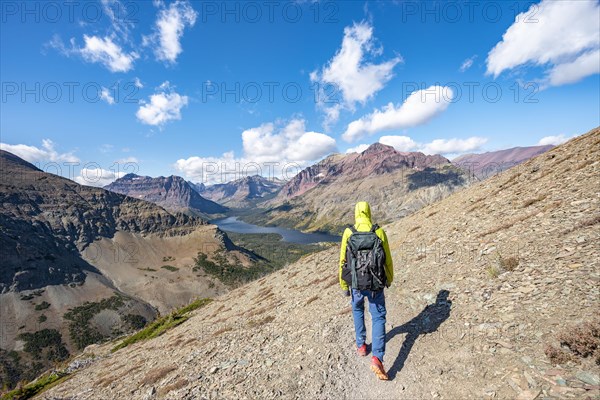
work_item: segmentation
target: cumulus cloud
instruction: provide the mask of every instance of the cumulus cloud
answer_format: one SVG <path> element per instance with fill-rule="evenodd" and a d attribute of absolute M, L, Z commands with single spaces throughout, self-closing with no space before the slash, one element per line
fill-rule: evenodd
<path fill-rule="evenodd" d="M 477 150 L 488 141 L 486 138 L 478 137 L 471 137 L 466 139 L 459 139 L 455 138 L 449 139 L 436 139 L 422 146 L 420 150 L 421 151 L 426 154 L 450 154 L 470 152 Z"/>
<path fill-rule="evenodd" d="M 574 137 L 567 137 L 567 136 L 563 134 L 558 134 L 560 135 L 553 135 L 544 137 L 539 140 L 538 145 L 559 145 L 573 138 Z"/>
<path fill-rule="evenodd" d="M 172 120 L 181 120 L 181 109 L 188 104 L 188 97 L 176 93 L 167 80 L 158 88 L 158 92 L 150 96 L 149 102 L 142 101 L 136 115 L 139 121 L 145 124 L 155 126 L 162 126 L 166 123 Z"/>
<path fill-rule="evenodd" d="M 23 144 L 19 144 L 13 145 L 5 143 L 0 143 L 0 148 L 16 155 L 31 163 L 54 162 L 80 162 L 79 158 L 75 156 L 72 152 L 60 153 L 55 149 L 54 144 L 50 139 L 43 139 L 41 147 L 32 146 Z"/>
<path fill-rule="evenodd" d="M 356 146 L 351 148 L 348 148 L 346 151 L 347 155 L 349 153 L 361 153 L 366 150 L 369 146 L 369 144 L 360 144 Z"/>
<path fill-rule="evenodd" d="M 452 89 L 448 87 L 438 86 L 430 86 L 429 88 L 413 92 L 408 97 L 401 105 L 395 105 L 391 103 L 379 110 L 376 109 L 373 113 L 366 115 L 350 123 L 342 136 L 345 140 L 350 142 L 362 137 L 382 131 L 389 130 L 406 128 L 420 125 L 425 123 L 445 110 L 452 100 L 454 95 Z"/>
<path fill-rule="evenodd" d="M 146 45 L 153 44 L 155 56 L 158 60 L 171 63 L 175 63 L 179 55 L 182 51 L 181 41 L 185 28 L 194 26 L 198 14 L 187 0 L 179 0 L 172 3 L 166 9 L 161 1 L 154 4 L 161 8 L 157 15 L 157 19 L 155 25 L 155 34 L 143 38 Z"/>
<path fill-rule="evenodd" d="M 106 102 L 110 105 L 113 105 L 115 102 L 114 98 L 111 94 L 108 88 L 104 87 L 102 87 L 100 93 L 100 98 Z"/>
<path fill-rule="evenodd" d="M 554 86 L 575 82 L 587 76 L 600 72 L 600 61 L 597 53 L 600 48 L 600 23 L 598 17 L 600 13 L 600 4 L 595 0 L 584 0 L 573 2 L 544 0 L 540 3 L 532 5 L 529 10 L 518 15 L 515 21 L 503 35 L 502 39 L 489 53 L 487 59 L 487 74 L 497 77 L 504 71 L 529 64 L 546 67 L 546 75 L 543 79 L 543 85 Z"/>
<path fill-rule="evenodd" d="M 470 57 L 465 60 L 464 60 L 459 69 L 460 72 L 464 72 L 471 68 L 477 56 L 475 55 L 471 57 Z"/>
<path fill-rule="evenodd" d="M 367 22 L 361 22 L 345 28 L 341 47 L 330 61 L 319 71 L 313 71 L 310 75 L 311 81 L 320 83 L 322 88 L 327 85 L 334 85 L 336 94 L 339 94 L 340 99 L 329 99 L 330 91 L 323 90 L 320 95 L 321 105 L 326 113 L 326 122 L 331 123 L 336 122 L 339 116 L 339 112 L 342 106 L 353 110 L 355 103 L 364 103 L 384 87 L 387 82 L 393 77 L 393 68 L 403 60 L 399 55 L 379 64 L 366 61 L 368 55 L 376 56 L 381 54 L 384 49 L 375 46 L 375 41 L 373 37 L 373 27 Z M 335 105 L 327 104 L 328 102 L 340 101 Z"/>
<path fill-rule="evenodd" d="M 295 118 L 287 122 L 266 123 L 254 128 L 248 129 L 242 132 L 243 156 L 237 158 L 233 152 L 224 153 L 222 157 L 193 157 L 177 160 L 174 167 L 186 177 L 197 182 L 210 183 L 221 183 L 236 179 L 244 176 L 258 174 L 265 176 L 290 178 L 311 162 L 321 158 L 336 150 L 336 142 L 334 138 L 319 132 L 306 131 L 304 119 Z"/>
<path fill-rule="evenodd" d="M 416 150 L 420 146 L 413 140 L 409 136 L 392 135 L 390 136 L 382 136 L 379 140 L 380 143 L 388 145 L 394 147 L 397 151 L 407 152 Z"/>
<path fill-rule="evenodd" d="M 86 61 L 94 63 L 99 63 L 103 65 L 112 72 L 126 72 L 132 69 L 134 61 L 140 56 L 135 52 L 126 53 L 114 40 L 114 38 L 107 36 L 104 37 L 84 35 L 84 46 L 77 50 Z"/>
<path fill-rule="evenodd" d="M 82 185 L 100 187 L 106 186 L 107 185 L 127 174 L 127 172 L 117 172 L 100 168 L 82 168 L 79 175 L 74 178 L 74 181 Z"/>
<path fill-rule="evenodd" d="M 379 141 L 380 143 L 392 146 L 397 150 L 402 152 L 419 151 L 425 154 L 457 154 L 479 150 L 487 141 L 487 138 L 477 137 L 470 137 L 466 139 L 453 138 L 447 139 L 436 139 L 427 143 L 419 143 L 407 136 L 382 136 Z"/>

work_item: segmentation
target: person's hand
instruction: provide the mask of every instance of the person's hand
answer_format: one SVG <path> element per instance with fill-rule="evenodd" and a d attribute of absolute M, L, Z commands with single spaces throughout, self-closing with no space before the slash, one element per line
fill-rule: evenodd
<path fill-rule="evenodd" d="M 344 296 L 349 297 L 350 295 L 350 290 L 348 289 L 344 291 Z"/>

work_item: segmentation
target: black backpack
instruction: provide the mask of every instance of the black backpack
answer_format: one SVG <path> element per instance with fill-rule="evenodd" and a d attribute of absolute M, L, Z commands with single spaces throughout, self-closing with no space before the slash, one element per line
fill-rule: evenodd
<path fill-rule="evenodd" d="M 352 233 L 348 239 L 346 250 L 346 263 L 343 268 L 342 273 L 342 277 L 347 284 L 353 289 L 377 291 L 382 289 L 386 286 L 385 259 L 385 253 L 381 239 L 375 233 L 380 226 L 373 224 L 370 231 L 364 232 L 359 232 L 352 226 L 349 227 Z"/>

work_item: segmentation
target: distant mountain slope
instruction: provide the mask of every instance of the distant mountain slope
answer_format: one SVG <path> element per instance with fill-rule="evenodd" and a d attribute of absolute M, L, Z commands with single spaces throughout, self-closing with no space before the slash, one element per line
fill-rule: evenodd
<path fill-rule="evenodd" d="M 206 199 L 199 194 L 186 180 L 178 176 L 160 177 L 154 178 L 146 176 L 140 176 L 133 174 L 128 174 L 104 187 L 105 189 L 139 199 L 142 199 L 159 205 L 170 211 L 177 212 L 185 212 L 194 215 L 207 216 L 205 215 L 223 213 L 228 209 L 221 205 Z"/>
<path fill-rule="evenodd" d="M 452 160 L 452 163 L 466 170 L 479 179 L 485 179 L 510 168 L 547 151 L 553 148 L 553 145 L 545 145 L 543 146 L 517 147 L 508 149 L 478 154 L 468 154 L 460 156 Z"/>
<path fill-rule="evenodd" d="M 356 354 L 351 310 L 337 283 L 338 247 L 305 257 L 281 271 L 228 293 L 198 312 L 185 323 L 157 338 L 110 354 L 111 345 L 93 348 L 93 354 L 80 357 L 92 364 L 44 394 L 45 399 L 62 398 L 196 399 L 205 397 L 231 399 L 248 398 L 369 398 L 526 399 L 597 398 L 599 371 L 594 359 L 600 356 L 600 348 L 586 358 L 560 345 L 561 340 L 581 346 L 593 343 L 591 332 L 577 329 L 585 322 L 600 329 L 597 312 L 600 307 L 600 251 L 597 246 L 600 223 L 600 129 L 595 129 L 521 165 L 456 193 L 386 227 L 395 265 L 395 281 L 386 292 L 387 316 L 387 340 L 385 360 L 392 381 L 379 382 L 368 369 L 369 359 Z M 567 358 L 555 367 L 552 348 Z"/>
<path fill-rule="evenodd" d="M 242 263 L 248 262 L 247 254 L 228 250 L 235 248 L 225 234 L 203 219 L 179 213 L 173 214 L 154 204 L 99 188 L 80 185 L 68 179 L 44 172 L 11 153 L 0 151 L 0 321 L 2 328 L 0 339 L 0 377 L 11 385 L 22 378 L 29 379 L 70 352 L 78 351 L 80 345 L 109 338 L 132 329 L 138 322 L 153 320 L 159 310 L 163 314 L 200 296 L 212 297 L 228 290 L 217 280 L 192 268 L 195 256 L 201 251 L 209 256 L 218 252 L 225 257 L 234 257 Z M 20 367 L 7 367 L 5 353 L 16 351 L 20 358 Z M 51 338 L 56 349 L 35 350 L 34 342 L 44 343 Z M 73 322 L 67 318 L 69 310 L 83 314 Z M 9 379 L 4 373 L 10 370 L 14 372 Z"/>
<path fill-rule="evenodd" d="M 276 197 L 266 203 L 268 207 L 264 213 L 245 217 L 250 222 L 288 226 L 304 230 L 318 230 L 340 233 L 344 226 L 353 221 L 353 205 L 360 200 L 370 201 L 374 215 L 381 224 L 407 215 L 424 206 L 440 199 L 469 183 L 466 174 L 454 166 L 445 158 L 439 155 L 428 156 L 421 153 L 405 153 L 396 151 L 393 147 L 376 143 L 361 153 L 341 154 L 334 154 L 300 172 L 283 186 Z"/>
<path fill-rule="evenodd" d="M 205 197 L 221 204 L 231 207 L 249 207 L 258 202 L 266 200 L 272 197 L 283 185 L 285 181 L 275 178 L 267 178 L 257 175 L 240 178 L 230 182 L 208 186 L 202 184 L 196 185 L 196 190 Z"/>

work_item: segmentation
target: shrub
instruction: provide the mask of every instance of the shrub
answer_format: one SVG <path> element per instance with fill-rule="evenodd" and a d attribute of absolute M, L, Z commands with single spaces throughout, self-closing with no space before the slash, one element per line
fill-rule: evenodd
<path fill-rule="evenodd" d="M 90 326 L 89 322 L 96 314 L 105 309 L 117 310 L 124 305 L 124 299 L 120 294 L 115 294 L 112 298 L 103 299 L 99 302 L 86 302 L 82 305 L 74 308 L 65 313 L 63 318 L 70 321 L 69 326 L 69 330 L 70 336 L 73 341 L 80 350 L 91 344 L 100 342 L 106 338 L 94 328 Z"/>
<path fill-rule="evenodd" d="M 517 257 L 513 256 L 505 258 L 503 258 L 500 254 L 498 259 L 500 266 L 504 269 L 508 271 L 514 271 L 518 265 L 519 264 L 519 260 Z"/>
<path fill-rule="evenodd" d="M 33 333 L 23 333 L 18 335 L 18 339 L 25 341 L 24 351 L 41 358 L 42 353 L 44 349 L 48 349 L 47 354 L 47 359 L 54 361 L 60 361 L 65 359 L 70 355 L 64 344 L 60 333 L 54 329 L 44 329 Z"/>
<path fill-rule="evenodd" d="M 199 299 L 173 312 L 167 316 L 160 318 L 156 320 L 143 329 L 126 338 L 116 346 L 111 349 L 111 353 L 137 342 L 154 338 L 159 336 L 168 330 L 186 321 L 189 317 L 189 313 L 194 310 L 204 306 L 210 303 L 213 299 L 206 298 L 204 299 Z"/>
<path fill-rule="evenodd" d="M 36 305 L 35 308 L 36 311 L 44 310 L 50 307 L 50 303 L 44 301 L 41 303 Z"/>
<path fill-rule="evenodd" d="M 123 315 L 123 320 L 130 325 L 130 327 L 134 330 L 138 330 L 142 328 L 146 325 L 147 321 L 146 320 L 143 316 L 135 314 L 128 314 L 124 316 Z"/>
<path fill-rule="evenodd" d="M 179 269 L 179 268 L 169 265 L 164 265 L 160 268 L 166 269 L 172 272 L 180 270 Z"/>

